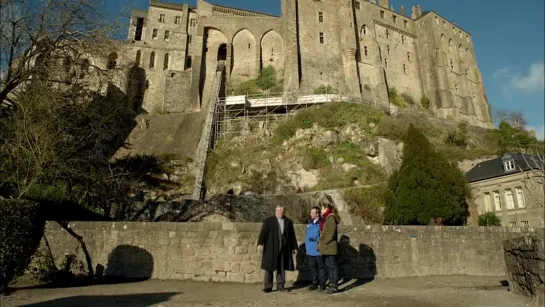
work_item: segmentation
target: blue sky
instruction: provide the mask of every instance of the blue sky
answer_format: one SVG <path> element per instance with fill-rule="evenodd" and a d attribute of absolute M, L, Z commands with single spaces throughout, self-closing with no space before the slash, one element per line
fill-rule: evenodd
<path fill-rule="evenodd" d="M 544 129 L 544 100 L 544 48 L 544 22 L 545 0 L 533 0 L 518 2 L 510 0 L 453 0 L 390 0 L 396 11 L 400 12 L 400 6 L 404 5 L 408 13 L 412 5 L 421 4 L 423 11 L 432 10 L 469 32 L 472 36 L 478 64 L 483 76 L 484 85 L 494 114 L 496 110 L 505 109 L 516 111 L 523 111 L 528 121 L 528 126 L 536 131 L 539 137 L 543 139 Z M 280 15 L 280 0 L 211 0 L 212 3 Z M 150 0 L 127 0 L 133 2 L 135 8 L 147 9 Z M 195 0 L 164 0 L 167 2 L 196 4 Z M 111 10 L 116 11 L 115 1 L 108 1 Z"/>

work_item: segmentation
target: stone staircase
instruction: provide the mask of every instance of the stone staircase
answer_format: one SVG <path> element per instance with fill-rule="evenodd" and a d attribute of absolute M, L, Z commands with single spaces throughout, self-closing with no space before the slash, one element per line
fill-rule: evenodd
<path fill-rule="evenodd" d="M 210 101 L 206 107 L 206 116 L 199 145 L 196 156 L 196 165 L 195 184 L 191 199 L 198 200 L 204 200 L 206 191 L 205 186 L 205 174 L 207 155 L 209 150 L 214 142 L 213 137 L 214 137 L 213 128 L 216 120 L 215 116 L 215 112 L 219 98 L 221 88 L 225 69 L 225 61 L 219 61 L 217 65 Z"/>

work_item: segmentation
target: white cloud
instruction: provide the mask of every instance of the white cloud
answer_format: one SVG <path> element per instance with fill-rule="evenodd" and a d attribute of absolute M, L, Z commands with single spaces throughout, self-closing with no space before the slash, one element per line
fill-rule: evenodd
<path fill-rule="evenodd" d="M 542 126 L 536 126 L 538 127 L 533 126 L 529 126 L 525 129 L 530 130 L 531 130 L 535 131 L 536 135 L 536 138 L 543 141 L 545 138 L 545 125 L 540 125 Z"/>
<path fill-rule="evenodd" d="M 518 90 L 526 93 L 539 92 L 543 91 L 545 88 L 545 69 L 544 62 L 541 61 L 531 64 L 527 72 L 521 73 L 521 70 L 513 67 L 502 68 L 493 73 L 492 78 L 499 80 L 506 86 L 505 90 Z"/>

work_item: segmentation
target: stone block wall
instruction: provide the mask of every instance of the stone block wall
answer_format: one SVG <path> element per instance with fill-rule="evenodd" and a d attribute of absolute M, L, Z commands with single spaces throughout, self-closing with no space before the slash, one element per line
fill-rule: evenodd
<path fill-rule="evenodd" d="M 248 223 L 162 223 L 74 222 L 70 224 L 70 229 L 83 238 L 86 249 L 81 248 L 77 240 L 55 223 L 49 222 L 46 231 L 46 238 L 57 261 L 61 261 L 65 253 L 75 253 L 85 262 L 84 250 L 86 250 L 96 274 L 113 276 L 227 282 L 261 282 L 263 277 L 260 267 L 261 255 L 257 252 L 256 243 L 261 225 Z M 458 274 L 500 276 L 506 274 L 502 246 L 503 240 L 533 232 L 533 228 L 499 227 L 412 227 L 345 225 L 340 227 L 341 250 L 340 255 L 341 275 L 350 278 L 389 278 L 415 276 L 446 275 Z M 305 225 L 296 225 L 296 233 L 300 246 L 299 254 L 295 256 L 297 271 L 287 273 L 288 281 L 305 280 L 309 278 L 303 244 Z"/>
<path fill-rule="evenodd" d="M 537 294 L 539 287 L 545 283 L 545 249 L 544 232 L 541 230 L 534 234 L 526 236 L 520 236 L 506 240 L 503 243 L 505 261 L 510 279 L 510 285 L 511 291 L 528 296 L 533 296 Z"/>

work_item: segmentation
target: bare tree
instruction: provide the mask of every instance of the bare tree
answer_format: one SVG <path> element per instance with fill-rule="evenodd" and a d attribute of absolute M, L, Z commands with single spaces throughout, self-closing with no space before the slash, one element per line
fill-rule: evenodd
<path fill-rule="evenodd" d="M 519 110 L 517 111 L 505 110 L 503 109 L 496 112 L 498 120 L 507 122 L 512 126 L 519 129 L 524 129 L 527 124 L 527 121 L 525 117 L 523 112 Z"/>
<path fill-rule="evenodd" d="M 521 154 L 522 158 L 528 167 L 529 169 L 525 171 L 519 165 L 519 171 L 524 174 L 523 182 L 526 188 L 530 195 L 529 195 L 533 202 L 538 204 L 541 203 L 543 207 L 543 205 L 545 194 L 545 153 L 540 151 L 539 149 L 536 149 L 532 155 Z M 538 187 L 541 186 L 541 189 Z"/>
<path fill-rule="evenodd" d="M 125 9 L 119 17 L 112 20 L 108 15 L 104 0 L 0 0 L 0 70 L 2 78 L 0 86 L 0 107 L 15 104 L 12 96 L 15 90 L 30 79 L 48 78 L 44 74 L 57 62 L 59 57 L 67 57 L 72 64 L 88 65 L 81 62 L 82 59 L 74 55 L 84 52 L 96 55 L 107 52 L 115 45 L 111 43 L 125 14 Z M 59 80 L 48 80 L 54 82 Z"/>

